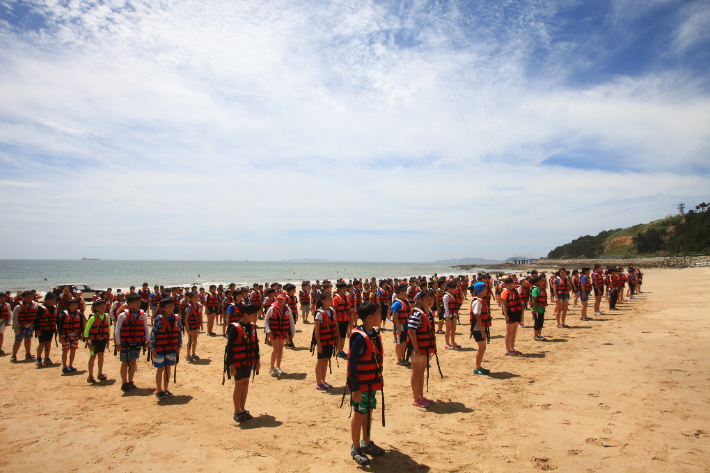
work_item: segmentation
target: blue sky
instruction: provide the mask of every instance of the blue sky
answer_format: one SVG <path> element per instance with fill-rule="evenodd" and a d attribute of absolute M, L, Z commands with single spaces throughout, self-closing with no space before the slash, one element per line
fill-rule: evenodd
<path fill-rule="evenodd" d="M 521 251 L 538 255 L 583 234 L 649 221 L 673 213 L 678 202 L 707 202 L 710 185 L 710 3 L 699 1 L 372 1 L 108 1 L 0 1 L 0 207 L 8 223 L 0 234 L 0 258 L 139 258 L 275 260 L 297 258 L 385 261 L 424 261 L 468 257 L 505 258 Z"/>

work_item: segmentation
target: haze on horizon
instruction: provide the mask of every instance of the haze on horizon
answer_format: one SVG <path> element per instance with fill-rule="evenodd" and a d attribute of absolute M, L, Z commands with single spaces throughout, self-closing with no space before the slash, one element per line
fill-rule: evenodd
<path fill-rule="evenodd" d="M 0 3 L 0 208 L 6 220 L 0 235 L 0 258 L 233 260 L 273 261 L 302 258 L 359 261 L 428 261 L 474 257 L 502 260 L 522 251 L 538 257 L 578 236 L 654 220 L 675 212 L 679 201 L 692 206 L 706 199 L 710 181 L 710 3 L 702 1 L 528 1 L 492 2 L 397 0 L 302 1 L 87 1 L 27 0 Z"/>

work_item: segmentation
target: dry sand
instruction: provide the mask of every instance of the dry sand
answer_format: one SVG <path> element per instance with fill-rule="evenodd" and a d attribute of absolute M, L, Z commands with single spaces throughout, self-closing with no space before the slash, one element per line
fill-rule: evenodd
<path fill-rule="evenodd" d="M 428 397 L 443 400 L 425 411 L 411 406 L 408 369 L 396 366 L 390 332 L 386 332 L 385 388 L 388 426 L 373 425 L 373 438 L 388 451 L 386 456 L 374 459 L 368 469 L 375 471 L 526 471 L 556 469 L 563 471 L 708 471 L 710 467 L 710 342 L 709 296 L 710 267 L 678 270 L 647 270 L 642 296 L 591 322 L 578 321 L 579 308 L 571 310 L 570 329 L 556 329 L 549 319 L 543 333 L 549 342 L 533 342 L 531 329 L 520 329 L 518 348 L 527 355 L 517 358 L 504 356 L 502 317 L 496 316 L 484 365 L 493 371 L 490 377 L 472 376 L 475 343 L 468 339 L 468 325 L 459 326 L 461 351 L 439 353 L 445 379 L 432 372 Z M 339 409 L 345 370 L 342 363 L 328 380 L 338 388 L 328 394 L 314 390 L 314 359 L 307 349 L 313 325 L 299 324 L 298 351 L 287 350 L 282 367 L 287 374 L 280 379 L 269 378 L 266 366 L 251 388 L 247 408 L 258 418 L 239 427 L 232 420 L 231 382 L 221 386 L 224 339 L 200 336 L 199 364 L 180 363 L 177 384 L 170 388 L 176 397 L 159 405 L 154 396 L 154 371 L 142 357 L 135 380 L 140 389 L 125 395 L 120 392 L 119 363 L 111 354 L 106 359 L 110 381 L 91 386 L 85 382 L 88 351 L 80 349 L 75 365 L 81 370 L 74 376 L 62 376 L 59 367 L 37 369 L 30 362 L 9 363 L 9 355 L 0 360 L 2 471 L 206 471 L 337 472 L 357 469 L 349 454 L 350 439 L 347 407 Z M 52 360 L 59 361 L 62 354 L 54 347 Z M 4 349 L 11 345 L 7 331 Z M 270 347 L 262 347 L 268 361 Z"/>

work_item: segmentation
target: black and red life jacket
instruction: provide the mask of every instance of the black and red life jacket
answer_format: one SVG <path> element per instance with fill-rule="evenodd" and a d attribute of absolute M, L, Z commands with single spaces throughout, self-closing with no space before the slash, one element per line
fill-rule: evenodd
<path fill-rule="evenodd" d="M 421 313 L 422 320 L 422 324 L 420 328 L 416 330 L 417 345 L 422 355 L 432 354 L 437 352 L 436 345 L 436 338 L 433 327 L 433 317 L 430 310 L 428 314 L 426 314 L 418 308 L 413 308 L 412 312 L 416 311 Z M 411 337 L 412 331 L 411 328 L 408 333 L 408 337 Z"/>
<path fill-rule="evenodd" d="M 72 315 L 67 309 L 63 313 L 62 329 L 60 335 L 64 336 L 73 333 L 82 333 L 83 329 L 83 316 L 81 310 L 77 308 Z"/>
<path fill-rule="evenodd" d="M 20 325 L 26 325 L 33 324 L 35 319 L 36 314 L 38 309 L 38 305 L 33 301 L 28 307 L 23 301 L 20 305 L 20 310 L 18 316 L 18 321 Z"/>
<path fill-rule="evenodd" d="M 129 343 L 136 344 L 144 344 L 146 341 L 145 327 L 144 323 L 145 317 L 145 313 L 141 310 L 137 311 L 138 316 L 134 317 L 127 309 L 121 312 L 121 314 L 126 314 L 120 332 L 120 340 L 121 344 Z"/>
<path fill-rule="evenodd" d="M 43 331 L 52 331 L 56 330 L 56 327 L 58 312 L 57 308 L 54 306 L 44 306 L 39 309 L 40 315 L 38 322 L 38 330 Z"/>
<path fill-rule="evenodd" d="M 287 305 L 282 309 L 279 307 L 278 302 L 274 302 L 271 306 L 272 310 L 272 314 L 270 318 L 270 330 L 274 338 L 285 338 L 290 331 L 290 319 L 287 310 Z"/>
<path fill-rule="evenodd" d="M 474 302 L 479 301 L 482 305 L 481 309 L 480 318 L 483 325 L 482 329 L 486 327 L 490 327 L 492 322 L 489 306 L 486 300 L 475 296 L 471 303 L 470 312 L 470 323 L 473 328 L 477 322 L 473 309 Z"/>
<path fill-rule="evenodd" d="M 353 342 L 357 336 L 363 337 L 366 344 L 365 354 L 356 360 L 356 371 L 359 387 L 362 392 L 381 390 L 384 384 L 383 377 L 383 347 L 380 333 L 374 328 L 378 342 L 377 345 L 370 336 L 360 326 L 353 329 L 350 339 L 348 359 L 352 359 L 353 353 L 351 353 Z M 350 389 L 349 380 L 347 384 Z"/>
<path fill-rule="evenodd" d="M 258 349 L 258 345 L 256 339 L 256 326 L 252 323 L 246 324 L 249 328 L 249 335 L 245 330 L 242 322 L 231 324 L 237 331 L 237 336 L 235 341 L 231 348 L 232 352 L 233 363 L 236 368 L 255 365 L 257 363 L 259 354 Z"/>
<path fill-rule="evenodd" d="M 509 313 L 516 313 L 522 311 L 522 301 L 516 289 L 507 289 L 507 288 L 503 290 L 502 295 L 507 292 L 509 297 L 505 298 L 501 298 L 505 300 L 505 304 Z"/>
<path fill-rule="evenodd" d="M 166 352 L 175 351 L 178 349 L 180 332 L 179 327 L 179 317 L 173 313 L 173 323 L 169 323 L 169 317 L 164 314 L 159 315 L 161 327 L 155 334 L 155 352 Z"/>
<path fill-rule="evenodd" d="M 319 330 L 320 341 L 323 346 L 335 345 L 337 338 L 337 325 L 335 315 L 332 309 L 321 309 L 316 310 L 316 313 L 321 313 L 323 319 L 320 323 Z"/>
<path fill-rule="evenodd" d="M 336 318 L 337 322 L 345 322 L 350 320 L 350 308 L 347 297 L 346 295 L 336 295 L 333 300 L 333 305 L 335 310 Z"/>
<path fill-rule="evenodd" d="M 98 314 L 93 314 L 94 320 L 93 324 L 89 330 L 89 339 L 91 340 L 104 339 L 108 340 L 109 336 L 110 321 L 109 317 L 106 313 L 102 321 Z"/>

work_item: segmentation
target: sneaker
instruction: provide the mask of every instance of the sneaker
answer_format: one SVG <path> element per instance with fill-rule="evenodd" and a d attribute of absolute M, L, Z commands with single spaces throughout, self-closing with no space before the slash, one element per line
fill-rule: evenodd
<path fill-rule="evenodd" d="M 326 382 L 324 382 L 323 385 L 328 389 L 332 389 L 333 387 L 333 386 Z"/>
<path fill-rule="evenodd" d="M 279 367 L 275 368 L 278 373 L 278 375 L 282 375 L 284 374 L 283 370 Z"/>
<path fill-rule="evenodd" d="M 162 392 L 157 392 L 155 395 L 158 400 L 163 400 L 167 398 L 166 392 L 164 391 L 160 391 Z"/>
<path fill-rule="evenodd" d="M 544 337 L 541 336 L 539 337 L 540 341 L 546 341 L 548 340 Z"/>
<path fill-rule="evenodd" d="M 478 368 L 473 370 L 473 373 L 477 375 L 485 375 L 485 372 L 481 369 L 483 368 Z"/>
<path fill-rule="evenodd" d="M 36 365 L 38 368 L 42 366 L 42 359 L 40 358 L 35 361 Z"/>
<path fill-rule="evenodd" d="M 127 392 L 131 389 L 128 383 L 126 383 L 121 385 L 121 389 L 123 392 Z"/>
<path fill-rule="evenodd" d="M 482 367 L 479 369 L 482 371 L 484 375 L 488 375 L 490 374 L 490 370 L 486 369 Z"/>
<path fill-rule="evenodd" d="M 66 374 L 71 372 L 68 367 L 63 367 L 62 369 L 62 373 Z"/>
<path fill-rule="evenodd" d="M 278 375 L 278 370 L 277 372 L 275 368 L 270 368 L 269 372 L 272 377 L 277 377 Z"/>
<path fill-rule="evenodd" d="M 171 392 L 166 390 L 165 392 L 164 390 L 164 394 L 166 395 L 166 398 L 170 398 L 174 396 Z"/>
<path fill-rule="evenodd" d="M 370 459 L 366 456 L 361 448 L 355 449 L 352 445 L 351 448 L 351 455 L 354 460 L 360 465 L 365 465 L 369 463 Z"/>
<path fill-rule="evenodd" d="M 323 383 L 316 385 L 316 390 L 322 391 L 326 391 L 328 389 Z"/>
<path fill-rule="evenodd" d="M 68 370 L 72 372 L 76 372 L 78 370 L 75 367 L 71 366 L 70 367 L 69 365 Z"/>
<path fill-rule="evenodd" d="M 451 346 L 447 345 L 446 344 L 445 349 L 450 350 L 456 350 L 456 347 L 455 346 Z"/>
<path fill-rule="evenodd" d="M 455 343 L 452 345 L 456 348 L 461 348 L 461 345 Z"/>
<path fill-rule="evenodd" d="M 129 381 L 128 383 L 129 387 L 131 390 L 136 389 L 137 389 L 137 386 L 132 382 L 134 381 Z"/>
<path fill-rule="evenodd" d="M 233 417 L 234 421 L 241 423 L 244 419 L 243 419 L 245 411 L 241 411 L 237 413 L 235 413 Z"/>
<path fill-rule="evenodd" d="M 43 365 L 52 365 L 53 363 L 51 359 L 47 358 L 45 358 L 44 361 Z"/>
<path fill-rule="evenodd" d="M 361 449 L 366 455 L 377 456 L 381 456 L 385 454 L 385 450 L 378 446 L 371 440 L 366 446 L 361 440 Z"/>

